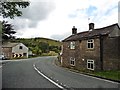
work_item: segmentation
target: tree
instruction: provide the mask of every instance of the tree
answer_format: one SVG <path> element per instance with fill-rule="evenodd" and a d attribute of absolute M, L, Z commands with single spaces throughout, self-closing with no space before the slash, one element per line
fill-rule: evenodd
<path fill-rule="evenodd" d="M 4 17 L 2 18 L 6 18 L 10 17 L 12 19 L 16 16 L 21 16 L 22 15 L 22 11 L 19 10 L 18 7 L 21 8 L 27 8 L 25 7 L 29 6 L 30 3 L 28 2 L 23 2 L 25 1 L 21 2 L 23 1 L 19 2 L 0 2 L 1 6 L 1 12 L 0 16 Z"/>
<path fill-rule="evenodd" d="M 19 10 L 19 8 L 27 8 L 25 7 L 29 6 L 30 3 L 29 2 L 25 2 L 22 0 L 17 1 L 19 2 L 4 2 L 0 1 L 0 6 L 1 4 L 0 10 L 1 8 L 0 16 L 2 16 L 4 18 L 8 18 L 8 17 L 12 19 L 14 19 L 14 17 L 19 16 L 23 15 L 22 14 L 22 11 Z M 10 24 L 9 25 L 7 21 L 3 21 L 2 24 L 3 25 L 2 28 L 3 26 L 2 31 L 2 36 L 3 40 L 6 40 L 14 38 L 13 34 L 17 33 L 13 30 L 13 25 Z"/>
<path fill-rule="evenodd" d="M 48 53 L 49 51 L 49 44 L 44 42 L 40 42 L 39 45 L 39 47 L 42 51 L 42 53 Z"/>
<path fill-rule="evenodd" d="M 2 24 L 2 37 L 3 41 L 7 41 L 7 40 L 15 38 L 15 37 L 12 35 L 16 33 L 13 28 L 13 25 L 9 24 L 7 21 L 3 21 Z"/>
<path fill-rule="evenodd" d="M 50 52 L 51 51 L 56 51 L 54 52 L 59 53 L 60 49 L 60 47 L 56 46 L 52 46 L 54 45 L 50 46 L 49 47 Z"/>

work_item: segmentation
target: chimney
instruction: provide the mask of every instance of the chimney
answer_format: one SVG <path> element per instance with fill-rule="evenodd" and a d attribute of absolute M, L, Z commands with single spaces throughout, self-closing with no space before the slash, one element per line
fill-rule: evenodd
<path fill-rule="evenodd" d="M 89 23 L 89 30 L 94 30 L 94 23 Z"/>
<path fill-rule="evenodd" d="M 76 26 L 73 26 L 72 31 L 72 35 L 78 34 L 77 33 L 77 28 L 74 27 Z"/>

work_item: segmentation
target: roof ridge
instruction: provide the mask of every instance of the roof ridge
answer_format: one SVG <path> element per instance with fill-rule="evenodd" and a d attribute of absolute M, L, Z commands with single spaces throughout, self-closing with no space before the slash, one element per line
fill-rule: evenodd
<path fill-rule="evenodd" d="M 79 34 L 86 33 L 90 31 L 83 31 L 78 33 L 75 35 Z"/>
<path fill-rule="evenodd" d="M 63 40 L 61 41 L 68 41 L 81 39 L 89 37 L 97 36 L 101 34 L 102 35 L 107 35 L 113 31 L 116 25 L 118 25 L 116 26 L 120 29 L 119 25 L 117 24 L 119 23 L 116 23 L 114 24 L 100 28 L 95 29 L 92 31 L 88 31 L 90 30 L 86 31 L 80 32 L 74 35 L 71 35 Z"/>
<path fill-rule="evenodd" d="M 103 29 L 111 27 L 117 25 L 118 27 L 118 23 L 113 24 L 109 25 L 99 28 L 94 29 L 96 30 Z"/>
<path fill-rule="evenodd" d="M 4 47 L 13 47 L 21 43 L 14 43 L 8 42 L 6 43 L 5 43 L 1 46 Z"/>

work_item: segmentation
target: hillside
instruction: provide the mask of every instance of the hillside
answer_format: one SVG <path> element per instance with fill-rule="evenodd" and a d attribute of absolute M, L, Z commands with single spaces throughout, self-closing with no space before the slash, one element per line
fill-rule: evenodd
<path fill-rule="evenodd" d="M 25 44 L 29 49 L 29 50 L 33 52 L 33 54 L 38 55 L 36 56 L 43 55 L 41 56 L 46 55 L 58 55 L 56 54 L 60 52 L 61 44 L 61 42 L 59 41 L 54 40 L 46 38 L 42 38 L 38 37 L 36 38 L 26 38 L 28 39 L 24 38 L 18 38 L 14 40 L 10 41 L 13 42 L 17 42 Z"/>

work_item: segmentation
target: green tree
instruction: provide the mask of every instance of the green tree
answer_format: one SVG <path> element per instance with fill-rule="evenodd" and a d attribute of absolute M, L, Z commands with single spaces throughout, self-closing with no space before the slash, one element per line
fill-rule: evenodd
<path fill-rule="evenodd" d="M 42 51 L 42 53 L 48 53 L 49 51 L 49 44 L 44 42 L 40 42 L 39 45 L 39 47 Z"/>
<path fill-rule="evenodd" d="M 14 17 L 19 16 L 23 15 L 22 14 L 22 11 L 19 10 L 19 8 L 27 8 L 25 7 L 29 6 L 30 3 L 29 2 L 25 2 L 22 0 L 17 1 L 19 2 L 4 2 L 0 1 L 0 6 L 1 4 L 0 10 L 1 8 L 0 16 L 2 16 L 4 18 L 8 18 L 8 17 L 12 19 L 14 19 Z M 13 25 L 9 24 L 8 23 L 7 21 L 3 21 L 2 23 L 3 27 L 2 25 L 3 29 L 2 27 L 2 33 L 3 43 L 5 39 L 6 40 L 12 39 L 15 37 L 12 35 L 16 33 L 13 28 Z"/>
<path fill-rule="evenodd" d="M 21 16 L 22 15 L 22 11 L 19 10 L 19 8 L 26 8 L 27 6 L 29 6 L 30 3 L 29 2 L 24 2 L 24 1 L 22 2 L 22 0 L 21 0 L 21 2 L 0 2 L 1 5 L 1 13 L 0 13 L 0 16 L 2 16 L 3 18 L 7 18 L 10 17 L 12 20 L 14 17 L 16 17 L 16 16 Z M 18 8 L 18 7 L 20 7 Z"/>
<path fill-rule="evenodd" d="M 37 55 L 41 55 L 42 53 L 41 49 L 37 46 L 35 47 L 34 47 L 32 51 L 33 51 L 33 53 Z"/>
<path fill-rule="evenodd" d="M 7 21 L 3 21 L 2 24 L 2 37 L 3 41 L 6 41 L 10 39 L 14 39 L 15 37 L 12 35 L 16 33 L 13 28 L 13 25 L 9 24 Z"/>
<path fill-rule="evenodd" d="M 51 51 L 56 51 L 54 52 L 59 53 L 60 49 L 58 46 L 52 46 L 54 45 L 50 46 L 49 47 L 50 52 Z"/>

